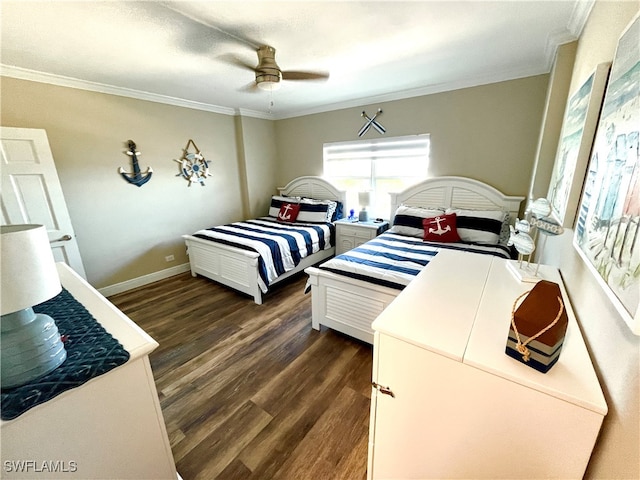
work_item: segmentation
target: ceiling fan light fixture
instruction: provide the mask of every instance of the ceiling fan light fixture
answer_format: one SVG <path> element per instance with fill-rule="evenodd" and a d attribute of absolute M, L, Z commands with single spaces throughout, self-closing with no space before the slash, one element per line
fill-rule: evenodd
<path fill-rule="evenodd" d="M 261 90 L 270 91 L 274 91 L 279 89 L 281 85 L 280 83 L 280 79 L 279 75 L 269 75 L 265 74 L 263 75 L 256 75 L 256 81 L 257 85 Z"/>

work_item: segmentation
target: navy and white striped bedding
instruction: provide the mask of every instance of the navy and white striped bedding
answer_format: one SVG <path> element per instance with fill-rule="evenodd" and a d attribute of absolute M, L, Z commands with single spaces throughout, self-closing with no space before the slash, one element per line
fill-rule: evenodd
<path fill-rule="evenodd" d="M 274 217 L 262 217 L 257 219 L 238 222 L 197 231 L 193 236 L 199 238 L 259 253 L 259 285 L 263 293 L 267 292 L 269 285 L 278 277 L 296 267 L 302 259 L 312 254 L 332 247 L 335 227 L 330 223 L 311 224 L 305 223 L 295 223 L 287 224 L 278 222 Z"/>
<path fill-rule="evenodd" d="M 437 243 L 427 242 L 413 237 L 386 232 L 364 244 L 321 264 L 318 268 L 325 270 L 400 290 L 404 288 L 430 261 L 442 249 L 450 249 L 510 258 L 510 248 L 502 245 L 485 245 L 462 243 Z"/>

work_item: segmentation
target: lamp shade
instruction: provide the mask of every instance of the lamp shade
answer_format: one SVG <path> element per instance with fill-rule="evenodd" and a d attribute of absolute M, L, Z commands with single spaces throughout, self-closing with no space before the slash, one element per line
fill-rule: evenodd
<path fill-rule="evenodd" d="M 371 201 L 371 192 L 369 191 L 363 191 L 358 193 L 359 205 L 362 207 L 366 207 L 370 205 Z"/>
<path fill-rule="evenodd" d="M 61 285 L 45 227 L 41 225 L 6 225 L 0 227 L 1 257 L 0 255 L 1 287 L 0 305 L 2 315 L 13 313 L 38 304 L 50 299 L 61 292 Z"/>

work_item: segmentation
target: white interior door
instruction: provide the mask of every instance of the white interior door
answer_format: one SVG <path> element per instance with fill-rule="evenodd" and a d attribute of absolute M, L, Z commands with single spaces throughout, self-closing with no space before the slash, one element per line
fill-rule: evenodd
<path fill-rule="evenodd" d="M 2 190 L 1 194 L 2 224 L 41 224 L 46 227 L 54 256 L 57 261 L 66 263 L 82 277 L 86 277 L 75 235 L 45 130 L 20 128 L 0 127 L 2 164 Z"/>

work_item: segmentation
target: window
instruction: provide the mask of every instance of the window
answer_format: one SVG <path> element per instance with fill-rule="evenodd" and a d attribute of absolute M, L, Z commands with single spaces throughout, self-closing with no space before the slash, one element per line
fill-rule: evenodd
<path fill-rule="evenodd" d="M 339 188 L 347 191 L 347 203 L 345 213 L 352 209 L 357 213 L 361 207 L 358 202 L 358 192 L 371 191 L 371 204 L 368 209 L 371 217 L 391 218 L 389 192 L 397 192 L 403 190 L 416 183 L 427 178 L 429 158 L 429 134 L 416 135 L 379 139 L 331 143 L 323 145 L 323 159 L 324 177 Z"/>

